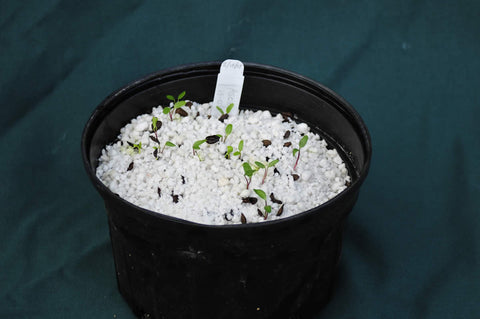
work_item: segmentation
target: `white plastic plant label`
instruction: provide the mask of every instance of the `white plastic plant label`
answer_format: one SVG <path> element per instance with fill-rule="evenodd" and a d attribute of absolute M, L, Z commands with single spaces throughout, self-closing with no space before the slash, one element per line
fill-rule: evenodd
<path fill-rule="evenodd" d="M 219 116 L 223 113 L 227 113 L 228 106 L 233 103 L 233 108 L 229 109 L 229 115 L 237 115 L 239 111 L 239 105 L 243 86 L 244 78 L 243 74 L 244 66 L 241 61 L 228 59 L 222 62 L 220 69 L 220 73 L 218 74 L 216 86 L 213 103 L 214 109 L 212 115 Z"/>

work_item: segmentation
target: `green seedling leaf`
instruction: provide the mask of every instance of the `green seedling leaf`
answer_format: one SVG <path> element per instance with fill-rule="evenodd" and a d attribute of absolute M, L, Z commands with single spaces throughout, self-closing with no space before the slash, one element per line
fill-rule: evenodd
<path fill-rule="evenodd" d="M 175 98 L 171 95 L 167 95 L 166 98 L 174 102 L 175 102 Z"/>
<path fill-rule="evenodd" d="M 256 161 L 255 160 L 255 165 L 259 167 L 260 168 L 265 168 L 265 165 L 263 163 Z"/>
<path fill-rule="evenodd" d="M 245 141 L 241 140 L 238 145 L 238 149 L 240 152 L 243 151 L 244 142 Z"/>
<path fill-rule="evenodd" d="M 254 191 L 258 196 L 266 201 L 266 194 L 263 190 L 259 189 L 254 189 Z"/>
<path fill-rule="evenodd" d="M 233 147 L 231 146 L 227 146 L 227 153 L 229 153 L 233 152 Z"/>
<path fill-rule="evenodd" d="M 184 92 L 181 92 L 178 96 L 177 100 L 179 100 L 183 98 L 185 96 L 186 92 L 187 91 L 182 91 Z"/>
<path fill-rule="evenodd" d="M 277 158 L 276 160 L 274 160 L 268 164 L 268 167 L 272 167 L 276 165 L 279 161 Z"/>
<path fill-rule="evenodd" d="M 246 162 L 242 164 L 244 171 L 245 174 L 244 175 L 248 177 L 252 177 L 252 175 L 253 175 L 255 171 L 252 168 L 248 162 Z"/>
<path fill-rule="evenodd" d="M 270 205 L 266 205 L 264 208 L 267 213 L 271 213 L 272 208 L 271 207 Z"/>
<path fill-rule="evenodd" d="M 164 144 L 167 146 L 171 147 L 175 147 L 176 145 L 173 143 L 169 141 L 168 141 Z"/>
<path fill-rule="evenodd" d="M 163 114 L 167 114 L 171 111 L 170 107 L 167 107 L 163 108 Z"/>
<path fill-rule="evenodd" d="M 217 109 L 223 116 L 224 112 L 219 106 L 216 106 Z"/>
<path fill-rule="evenodd" d="M 152 120 L 153 129 L 156 131 L 157 130 L 157 126 L 158 118 L 157 117 L 153 117 Z"/>
<path fill-rule="evenodd" d="M 296 148 L 294 149 L 293 150 L 293 156 L 297 155 L 295 154 L 300 150 Z"/>
<path fill-rule="evenodd" d="M 308 140 L 308 136 L 306 135 L 304 135 L 300 141 L 299 144 L 299 148 L 303 148 L 306 144 Z"/>
<path fill-rule="evenodd" d="M 239 156 L 241 153 L 238 151 L 237 151 L 232 154 L 235 156 Z"/>
<path fill-rule="evenodd" d="M 184 101 L 179 101 L 174 104 L 174 109 L 177 109 L 181 107 L 185 106 L 186 102 Z"/>
<path fill-rule="evenodd" d="M 228 105 L 226 109 L 226 112 L 227 114 L 233 109 L 234 103 L 232 103 Z"/>
<path fill-rule="evenodd" d="M 206 142 L 206 141 L 204 138 L 203 140 L 199 140 L 195 142 L 194 141 L 193 148 L 194 149 L 198 150 L 200 149 L 200 145 Z"/>
<path fill-rule="evenodd" d="M 226 136 L 230 135 L 232 131 L 233 127 L 233 125 L 232 124 L 228 124 L 225 129 Z"/>

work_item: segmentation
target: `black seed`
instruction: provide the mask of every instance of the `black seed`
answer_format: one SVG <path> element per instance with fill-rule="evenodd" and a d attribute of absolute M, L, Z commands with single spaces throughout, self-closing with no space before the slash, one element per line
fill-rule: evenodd
<path fill-rule="evenodd" d="M 127 141 L 127 144 L 132 147 L 134 147 L 134 144 L 130 142 Z"/>
<path fill-rule="evenodd" d="M 157 137 L 153 135 L 151 135 L 149 136 L 151 140 L 159 144 L 160 144 L 160 143 Z"/>
<path fill-rule="evenodd" d="M 285 142 L 283 146 L 285 147 L 289 147 L 293 144 L 290 142 L 286 142 L 286 144 Z"/>
<path fill-rule="evenodd" d="M 264 216 L 263 212 L 259 209 L 257 209 L 257 212 L 260 217 L 264 217 Z"/>
<path fill-rule="evenodd" d="M 217 119 L 223 123 L 225 119 L 228 119 L 229 118 L 229 114 L 225 114 L 227 113 L 223 114 Z"/>
<path fill-rule="evenodd" d="M 185 184 L 185 179 L 183 175 L 181 175 L 182 183 L 183 184 Z"/>
<path fill-rule="evenodd" d="M 263 146 L 267 147 L 272 144 L 270 140 L 262 140 Z"/>
<path fill-rule="evenodd" d="M 281 112 L 281 114 L 284 120 L 282 121 L 285 122 L 290 122 L 290 120 L 293 116 L 294 115 L 290 112 Z"/>
<path fill-rule="evenodd" d="M 196 116 L 197 118 L 200 114 L 201 113 L 197 112 Z"/>
<path fill-rule="evenodd" d="M 243 199 L 242 197 L 242 202 L 245 203 L 256 204 L 258 200 L 257 198 L 253 197 L 244 197 Z"/>
<path fill-rule="evenodd" d="M 241 222 L 242 224 L 246 224 L 247 222 L 245 215 L 242 213 L 241 216 Z"/>
<path fill-rule="evenodd" d="M 288 130 L 287 130 L 284 135 L 284 139 L 287 139 L 290 135 L 290 131 Z"/>
<path fill-rule="evenodd" d="M 158 158 L 158 149 L 155 149 L 153 153 L 153 155 L 157 160 Z"/>
<path fill-rule="evenodd" d="M 187 102 L 186 102 L 185 106 L 189 107 L 190 109 L 193 104 L 191 101 L 189 101 Z"/>
<path fill-rule="evenodd" d="M 282 204 L 282 205 L 279 209 L 276 214 L 276 216 L 281 216 L 283 212 L 284 204 Z"/>
<path fill-rule="evenodd" d="M 280 174 L 280 172 L 276 169 L 278 168 L 274 168 L 274 175 L 276 172 L 279 176 Z"/>
<path fill-rule="evenodd" d="M 161 191 L 160 187 L 157 187 L 157 192 L 159 197 L 161 197 Z"/>
<path fill-rule="evenodd" d="M 188 113 L 184 110 L 180 108 L 176 109 L 175 113 L 176 113 L 183 117 L 187 117 L 188 115 Z"/>
<path fill-rule="evenodd" d="M 120 197 L 121 196 L 117 193 L 114 193 L 115 195 Z"/>
<path fill-rule="evenodd" d="M 268 162 L 270 158 L 267 156 L 266 157 L 266 162 Z"/>
<path fill-rule="evenodd" d="M 346 183 L 345 181 L 345 186 L 347 186 L 347 187 L 351 185 L 351 182 L 347 181 Z"/>
<path fill-rule="evenodd" d="M 208 114 L 207 119 L 210 119 L 211 117 L 211 115 L 209 115 Z"/>
<path fill-rule="evenodd" d="M 132 161 L 129 165 L 127 169 L 127 171 L 128 171 L 132 170 L 134 166 L 134 162 Z"/>
<path fill-rule="evenodd" d="M 278 204 L 282 204 L 282 201 L 279 200 L 275 198 L 275 197 L 273 193 L 271 193 L 270 196 L 271 201 Z"/>
<path fill-rule="evenodd" d="M 292 174 L 292 176 L 294 180 L 295 181 L 299 179 L 299 175 L 295 174 Z"/>
<path fill-rule="evenodd" d="M 210 135 L 211 136 L 207 136 L 205 139 L 208 144 L 213 144 L 217 143 L 220 139 L 220 137 L 216 135 Z"/>
<path fill-rule="evenodd" d="M 178 203 L 179 199 L 179 195 L 172 194 L 174 193 L 172 192 L 171 196 L 174 203 Z"/>

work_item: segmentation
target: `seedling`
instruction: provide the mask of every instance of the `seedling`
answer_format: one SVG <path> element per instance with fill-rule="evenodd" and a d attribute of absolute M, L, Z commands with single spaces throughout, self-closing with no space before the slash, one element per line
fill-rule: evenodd
<path fill-rule="evenodd" d="M 232 124 L 228 124 L 225 129 L 225 136 L 223 138 L 223 142 L 225 142 L 227 138 L 231 133 L 233 128 L 233 125 Z"/>
<path fill-rule="evenodd" d="M 241 153 L 243 150 L 244 142 L 245 141 L 241 140 L 238 145 L 238 151 L 234 152 L 233 155 L 235 156 L 239 156 L 240 159 L 241 157 Z"/>
<path fill-rule="evenodd" d="M 249 188 L 252 178 L 253 174 L 257 171 L 253 169 L 252 168 L 248 162 L 245 162 L 241 165 L 243 166 L 245 181 L 246 179 L 246 189 L 250 189 Z"/>
<path fill-rule="evenodd" d="M 184 106 L 185 106 L 186 102 L 180 99 L 182 99 L 185 95 L 185 93 L 187 92 L 183 91 L 178 96 L 176 100 L 172 95 L 166 95 L 167 99 L 171 100 L 174 104 L 173 108 L 167 107 L 163 108 L 163 113 L 165 114 L 169 114 L 170 120 L 173 121 L 173 115 L 175 111 L 176 110 Z"/>
<path fill-rule="evenodd" d="M 140 153 L 140 152 L 142 148 L 142 144 L 140 141 L 138 144 L 130 143 L 132 142 L 127 142 L 127 143 L 131 148 L 132 146 L 132 149 L 138 153 Z"/>
<path fill-rule="evenodd" d="M 152 129 L 155 135 L 156 142 L 158 143 L 158 137 L 157 132 L 160 128 L 162 126 L 162 122 L 158 120 L 158 118 L 157 117 L 153 117 L 152 120 Z"/>
<path fill-rule="evenodd" d="M 160 150 L 160 146 L 155 146 L 153 147 L 154 151 L 153 154 L 154 156 L 158 161 L 159 157 L 159 152 L 163 154 L 164 151 L 166 146 L 173 147 L 177 146 L 173 143 L 169 141 L 167 141 Z"/>
<path fill-rule="evenodd" d="M 306 144 L 308 140 L 308 136 L 306 135 L 304 135 L 299 142 L 299 147 L 293 149 L 293 156 L 297 155 L 296 161 L 294 166 L 293 170 L 296 170 L 296 168 L 298 164 L 300 156 L 301 150 Z"/>
<path fill-rule="evenodd" d="M 267 197 L 265 192 L 263 190 L 259 189 L 254 189 L 254 191 L 259 197 L 265 201 L 264 211 L 265 209 L 264 217 L 265 221 L 267 219 L 268 215 L 271 211 L 272 209 L 270 205 L 268 205 L 267 201 Z"/>
<path fill-rule="evenodd" d="M 217 110 L 223 115 L 225 114 L 229 114 L 232 109 L 233 109 L 234 103 L 232 103 L 228 105 L 225 112 L 224 113 L 223 109 L 218 106 L 216 106 Z"/>
<path fill-rule="evenodd" d="M 274 160 L 270 162 L 268 162 L 264 165 L 263 163 L 256 161 L 255 164 L 256 166 L 265 170 L 264 173 L 264 175 L 261 184 L 263 185 L 267 176 L 268 172 L 268 168 L 273 167 L 280 161 L 277 159 Z"/>
<path fill-rule="evenodd" d="M 201 162 L 202 160 L 202 159 L 197 151 L 200 150 L 200 145 L 206 142 L 206 139 L 202 139 L 195 142 L 194 143 L 192 147 L 193 151 L 193 155 L 197 155 L 197 156 Z"/>
<path fill-rule="evenodd" d="M 230 155 L 233 151 L 233 147 L 231 146 L 227 146 L 227 150 L 225 156 L 225 158 L 230 159 Z"/>

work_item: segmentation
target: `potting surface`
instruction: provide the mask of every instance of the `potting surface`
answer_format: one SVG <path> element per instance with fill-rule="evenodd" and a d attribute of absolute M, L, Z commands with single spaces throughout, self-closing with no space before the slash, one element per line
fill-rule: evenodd
<path fill-rule="evenodd" d="M 106 218 L 102 201 L 86 176 L 80 153 L 80 137 L 84 126 L 96 105 L 113 91 L 146 74 L 181 64 L 230 58 L 272 65 L 296 72 L 322 83 L 340 94 L 354 106 L 366 123 L 372 136 L 373 156 L 370 172 L 344 230 L 342 255 L 331 301 L 313 318 L 477 318 L 480 311 L 480 184 L 479 95 L 480 71 L 480 3 L 473 1 L 445 3 L 430 1 L 359 1 L 353 2 L 291 1 L 281 0 L 274 3 L 245 1 L 230 3 L 223 1 L 184 3 L 176 1 L 144 2 L 136 0 L 108 2 L 38 1 L 2 1 L 0 13 L 0 58 L 2 69 L 0 92 L 1 191 L 0 240 L 0 318 L 135 318 L 118 291 Z"/>

